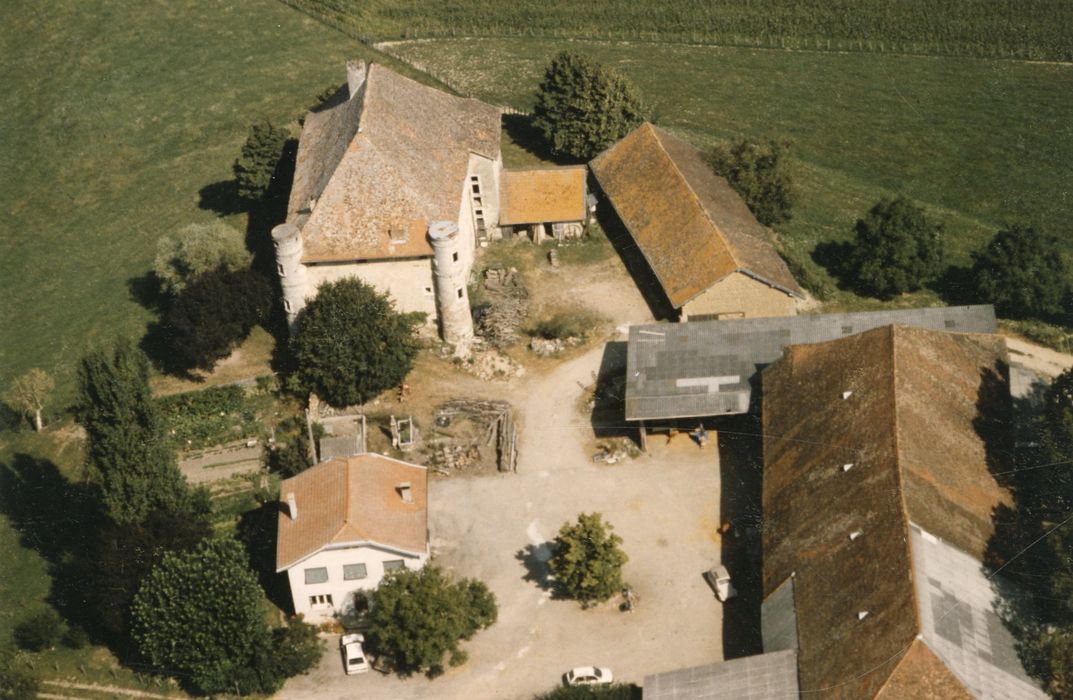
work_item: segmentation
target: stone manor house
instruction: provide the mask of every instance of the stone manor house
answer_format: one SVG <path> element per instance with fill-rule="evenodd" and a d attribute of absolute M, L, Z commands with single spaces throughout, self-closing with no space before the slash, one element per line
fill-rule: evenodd
<path fill-rule="evenodd" d="M 420 84 L 377 64 L 347 63 L 348 82 L 336 95 L 307 115 L 302 132 L 286 222 L 272 230 L 285 311 L 291 324 L 321 283 L 354 276 L 389 294 L 401 312 L 424 312 L 438 321 L 444 341 L 461 344 L 473 336 L 467 285 L 476 247 L 502 235 L 529 234 L 536 243 L 550 235 L 559 238 L 580 236 L 595 204 L 587 192 L 584 167 L 504 171 L 500 152 L 501 110 L 477 100 L 457 97 Z"/>

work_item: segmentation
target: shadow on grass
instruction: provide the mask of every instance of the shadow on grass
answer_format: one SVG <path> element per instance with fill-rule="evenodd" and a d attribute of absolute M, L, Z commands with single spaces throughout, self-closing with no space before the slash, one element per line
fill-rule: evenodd
<path fill-rule="evenodd" d="M 20 429 L 24 426 L 32 426 L 28 419 L 23 413 L 4 401 L 0 400 L 0 431 L 15 431 Z"/>
<path fill-rule="evenodd" d="M 816 264 L 825 269 L 836 282 L 839 289 L 858 292 L 858 286 L 855 282 L 853 272 L 848 263 L 854 246 L 852 242 L 846 241 L 825 241 L 817 244 L 811 255 L 812 259 Z"/>
<path fill-rule="evenodd" d="M 159 280 L 153 270 L 141 275 L 127 279 L 127 287 L 131 299 L 143 307 L 159 314 L 164 311 L 170 299 L 163 291 Z"/>
<path fill-rule="evenodd" d="M 221 216 L 225 216 L 237 214 L 247 211 L 250 203 L 239 195 L 238 184 L 236 180 L 225 180 L 206 185 L 199 190 L 199 208 L 212 211 Z"/>
<path fill-rule="evenodd" d="M 567 161 L 553 155 L 541 131 L 534 127 L 530 116 L 515 114 L 504 114 L 502 122 L 504 130 L 511 141 L 519 147 L 539 159 L 564 164 L 576 164 L 584 161 Z"/>
<path fill-rule="evenodd" d="M 236 537 L 245 547 L 252 567 L 269 600 L 280 609 L 289 614 L 294 614 L 293 603 L 286 575 L 276 572 L 277 523 L 282 510 L 282 504 L 273 498 L 256 509 L 247 511 L 241 515 L 237 526 Z"/>

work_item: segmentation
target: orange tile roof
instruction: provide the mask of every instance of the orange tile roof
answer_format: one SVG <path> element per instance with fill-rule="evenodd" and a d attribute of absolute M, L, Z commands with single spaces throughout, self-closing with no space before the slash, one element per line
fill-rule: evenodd
<path fill-rule="evenodd" d="M 277 571 L 283 571 L 328 545 L 363 542 L 371 542 L 408 552 L 423 553 L 427 550 L 427 470 L 423 467 L 375 454 L 364 454 L 354 457 L 337 459 L 314 466 L 281 483 L 281 512 L 278 519 Z M 406 482 L 411 484 L 412 503 L 405 503 L 397 487 Z M 292 519 L 287 512 L 288 494 L 294 494 L 298 513 L 297 519 Z"/>
<path fill-rule="evenodd" d="M 724 178 L 714 175 L 695 147 L 646 122 L 593 160 L 590 166 L 601 187 L 657 277 L 673 307 L 679 308 L 731 273 L 740 271 L 791 295 L 804 298 L 804 293 L 773 246 L 771 232 L 756 221 L 749 209 Z"/>
<path fill-rule="evenodd" d="M 500 109 L 474 99 L 457 97 L 408 79 L 380 65 L 370 65 L 364 85 L 353 98 L 343 91 L 325 107 L 307 115 L 299 145 L 294 181 L 288 207 L 288 221 L 301 221 L 305 262 L 377 259 L 432 255 L 431 248 L 424 236 L 430 222 L 438 220 L 457 220 L 471 152 L 494 160 L 499 155 Z M 391 244 L 400 231 L 412 232 L 406 244 Z M 300 216 L 313 199 L 316 203 L 307 219 Z"/>
<path fill-rule="evenodd" d="M 584 166 L 503 171 L 501 177 L 500 225 L 508 225 L 583 221 L 585 217 L 586 177 L 588 169 Z"/>

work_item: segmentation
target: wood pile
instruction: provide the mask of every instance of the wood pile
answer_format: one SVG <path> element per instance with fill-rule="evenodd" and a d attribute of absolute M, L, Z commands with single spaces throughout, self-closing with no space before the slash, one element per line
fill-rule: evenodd
<path fill-rule="evenodd" d="M 520 339 L 521 329 L 529 314 L 529 295 L 516 268 L 489 268 L 484 271 L 483 285 L 485 301 L 475 308 L 476 333 L 494 347 L 503 348 L 511 346 Z"/>

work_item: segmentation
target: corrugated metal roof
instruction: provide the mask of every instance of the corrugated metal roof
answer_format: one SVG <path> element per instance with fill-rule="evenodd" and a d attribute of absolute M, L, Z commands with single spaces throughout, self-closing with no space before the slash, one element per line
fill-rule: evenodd
<path fill-rule="evenodd" d="M 993 306 L 981 305 L 763 318 L 652 324 L 631 327 L 628 346 L 625 415 L 627 420 L 644 420 L 710 416 L 748 412 L 752 398 L 752 386 L 763 367 L 778 359 L 787 345 L 822 342 L 891 324 L 958 332 L 995 333 L 996 327 Z"/>
<path fill-rule="evenodd" d="M 798 689 L 796 655 L 794 651 L 788 650 L 731 660 L 702 666 L 646 676 L 643 685 L 643 698 L 648 700 L 795 700 L 799 697 Z"/>

